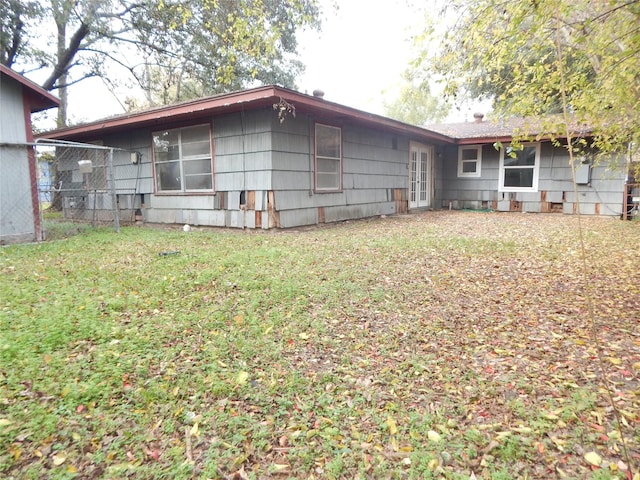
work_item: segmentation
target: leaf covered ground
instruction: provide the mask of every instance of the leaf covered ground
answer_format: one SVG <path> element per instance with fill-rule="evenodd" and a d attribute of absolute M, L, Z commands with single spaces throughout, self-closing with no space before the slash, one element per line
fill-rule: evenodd
<path fill-rule="evenodd" d="M 463 479 L 640 478 L 640 283 L 637 222 L 583 218 L 584 256 L 575 216 L 454 212 L 431 212 L 291 231 L 263 232 L 124 228 L 120 234 L 102 230 L 47 244 L 6 247 L 0 250 L 0 475 L 4 478 L 440 478 Z"/>

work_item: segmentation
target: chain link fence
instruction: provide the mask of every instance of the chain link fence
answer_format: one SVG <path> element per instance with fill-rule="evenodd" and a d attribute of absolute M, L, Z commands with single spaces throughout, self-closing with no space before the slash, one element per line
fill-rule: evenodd
<path fill-rule="evenodd" d="M 72 143 L 47 140 L 33 144 L 0 144 L 0 244 L 48 240 L 66 237 L 92 228 L 111 227 L 118 233 L 121 223 L 132 223 L 140 212 L 142 196 L 137 194 L 140 174 L 140 155 L 134 152 L 97 145 Z"/>

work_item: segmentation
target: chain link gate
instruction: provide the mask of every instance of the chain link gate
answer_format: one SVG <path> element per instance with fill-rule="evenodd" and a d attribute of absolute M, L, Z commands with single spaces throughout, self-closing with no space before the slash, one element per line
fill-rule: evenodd
<path fill-rule="evenodd" d="M 55 239 L 70 236 L 90 228 L 110 226 L 118 233 L 123 215 L 126 222 L 132 222 L 141 207 L 141 196 L 137 194 L 140 170 L 138 153 L 106 146 L 59 141 L 45 140 L 30 144 L 0 144 L 2 159 L 0 177 L 0 221 L 0 243 L 14 243 Z"/>

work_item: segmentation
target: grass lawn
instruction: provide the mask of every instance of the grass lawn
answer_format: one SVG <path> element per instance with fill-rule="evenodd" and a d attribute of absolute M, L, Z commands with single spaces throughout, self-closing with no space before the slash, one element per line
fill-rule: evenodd
<path fill-rule="evenodd" d="M 584 276 L 577 218 L 560 215 L 434 212 L 290 231 L 261 232 L 135 228 L 92 230 L 61 241 L 0 248 L 0 478 L 235 478 L 426 478 L 476 479 L 545 478 L 640 479 L 640 278 L 638 246 L 640 223 L 583 218 L 587 262 Z M 589 315 L 592 300 L 595 325 Z"/>

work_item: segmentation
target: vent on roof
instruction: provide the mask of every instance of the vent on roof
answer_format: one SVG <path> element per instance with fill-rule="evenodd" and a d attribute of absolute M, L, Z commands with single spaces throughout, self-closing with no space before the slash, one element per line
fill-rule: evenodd
<path fill-rule="evenodd" d="M 324 96 L 324 91 L 319 89 L 316 89 L 312 92 L 314 97 L 321 98 L 321 100 Z"/>
<path fill-rule="evenodd" d="M 477 112 L 473 114 L 473 116 L 475 123 L 482 123 L 484 116 L 484 114 L 480 112 Z"/>

